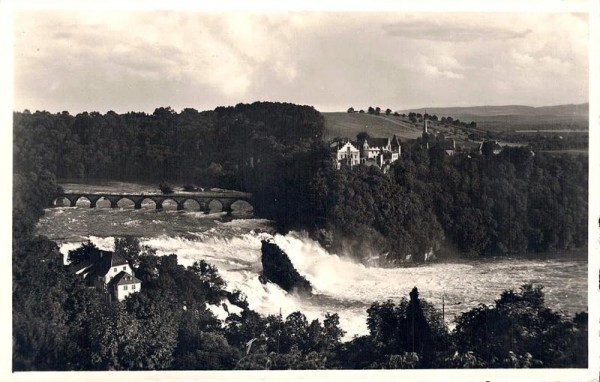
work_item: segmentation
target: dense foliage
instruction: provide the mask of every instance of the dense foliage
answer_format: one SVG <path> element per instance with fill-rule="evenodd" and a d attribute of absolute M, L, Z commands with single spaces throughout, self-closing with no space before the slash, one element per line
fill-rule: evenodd
<path fill-rule="evenodd" d="M 394 169 L 394 175 L 399 182 L 413 184 L 416 192 L 429 196 L 438 219 L 452 245 L 464 253 L 476 255 L 491 255 L 518 254 L 585 247 L 587 243 L 588 206 L 587 202 L 588 174 L 587 157 L 556 156 L 539 153 L 535 155 L 526 147 L 506 148 L 499 154 L 469 155 L 459 155 L 448 157 L 434 147 L 429 150 L 429 165 L 427 170 L 420 173 L 411 171 L 411 159 L 399 161 Z M 423 158 L 417 151 L 409 154 L 413 158 Z"/>
<path fill-rule="evenodd" d="M 578 313 L 573 320 L 563 317 L 545 306 L 542 288 L 524 284 L 517 293 L 512 290 L 504 291 L 493 307 L 482 305 L 464 313 L 456 319 L 457 327 L 450 332 L 441 318 L 441 312 L 426 301 L 419 298 L 416 287 L 410 292 L 410 300 L 403 298 L 397 305 L 392 301 L 373 303 L 367 312 L 368 335 L 357 337 L 341 346 L 338 355 L 344 368 L 517 368 L 544 367 L 587 367 L 587 313 Z"/>
<path fill-rule="evenodd" d="M 587 313 L 579 313 L 571 320 L 566 320 L 559 314 L 545 306 L 543 288 L 530 285 L 523 285 L 518 292 L 511 290 L 505 291 L 492 307 L 481 305 L 458 317 L 454 335 L 456 350 L 459 354 L 472 353 L 483 367 L 570 367 L 587 367 L 587 353 L 588 317 Z"/>
<path fill-rule="evenodd" d="M 381 252 L 388 252 L 387 261 L 393 261 L 411 256 L 416 260 L 423 260 L 426 253 L 436 249 L 444 235 L 430 205 L 424 203 L 422 196 L 409 190 L 403 185 L 399 184 L 375 167 L 358 166 L 354 168 L 343 168 L 322 181 L 329 183 L 325 209 L 327 230 L 333 234 L 332 244 L 334 249 L 360 257 L 367 255 L 376 255 L 374 248 Z"/>

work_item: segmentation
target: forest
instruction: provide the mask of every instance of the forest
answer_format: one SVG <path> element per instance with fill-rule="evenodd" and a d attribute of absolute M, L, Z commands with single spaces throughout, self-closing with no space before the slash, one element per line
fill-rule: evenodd
<path fill-rule="evenodd" d="M 434 144 L 427 150 L 418 140 L 404 145 L 401 159 L 393 164 L 388 174 L 384 174 L 376 167 L 356 166 L 339 170 L 328 168 L 318 173 L 312 181 L 322 223 L 315 236 L 334 252 L 351 254 L 361 260 L 379 254 L 385 254 L 380 260 L 382 265 L 396 264 L 405 260 L 424 261 L 426 254 L 434 253 L 437 257 L 521 256 L 533 253 L 546 253 L 587 247 L 588 202 L 588 156 L 555 155 L 544 153 L 536 154 L 526 147 L 505 148 L 500 154 L 486 153 L 464 153 L 448 156 L 441 145 Z"/>

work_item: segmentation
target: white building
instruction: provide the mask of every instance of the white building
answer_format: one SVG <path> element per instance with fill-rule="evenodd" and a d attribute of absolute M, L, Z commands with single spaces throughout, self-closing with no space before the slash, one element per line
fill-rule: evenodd
<path fill-rule="evenodd" d="M 73 267 L 75 274 L 80 275 L 88 282 L 88 285 L 96 287 L 105 291 L 109 294 L 111 298 L 121 301 L 130 294 L 141 291 L 141 281 L 134 276 L 131 268 L 126 260 L 119 255 L 112 252 L 99 250 L 91 250 L 90 259 Z"/>
<path fill-rule="evenodd" d="M 387 168 L 392 163 L 400 159 L 401 149 L 400 141 L 395 135 L 391 138 L 372 138 L 367 136 L 358 138 L 356 142 L 351 142 L 347 140 L 333 143 L 331 146 L 335 151 L 335 160 L 337 169 L 340 169 L 343 163 L 352 166 L 360 164 L 371 165 L 375 165 L 383 169 Z"/>
<path fill-rule="evenodd" d="M 381 168 L 394 162 L 400 159 L 401 151 L 401 145 L 395 134 L 392 138 L 378 138 L 366 137 L 362 138 L 357 141 L 358 145 L 361 149 L 360 158 L 361 164 L 376 165 Z"/>
<path fill-rule="evenodd" d="M 129 295 L 140 291 L 141 287 L 141 281 L 134 276 L 124 271 L 122 271 L 112 279 L 109 284 L 109 288 L 111 293 L 118 301 L 122 301 Z"/>
<path fill-rule="evenodd" d="M 351 167 L 360 163 L 360 151 L 349 141 L 344 142 L 339 142 L 332 145 L 336 151 L 336 163 L 337 169 L 340 169 L 343 163 L 347 164 Z"/>

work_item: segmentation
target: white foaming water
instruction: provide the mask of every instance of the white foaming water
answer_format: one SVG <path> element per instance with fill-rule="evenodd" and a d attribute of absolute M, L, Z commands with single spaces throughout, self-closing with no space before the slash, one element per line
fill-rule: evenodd
<path fill-rule="evenodd" d="M 347 331 L 346 339 L 366 333 L 366 311 L 373 301 L 397 300 L 406 296 L 414 286 L 419 288 L 420 295 L 441 310 L 443 300 L 446 322 L 450 325 L 455 317 L 481 303 L 492 304 L 504 290 L 515 289 L 527 282 L 545 286 L 547 303 L 553 309 L 572 314 L 587 308 L 587 263 L 582 260 L 489 259 L 447 263 L 434 263 L 411 267 L 387 269 L 366 267 L 345 257 L 329 253 L 316 242 L 302 234 L 293 232 L 287 235 L 271 234 L 269 221 L 257 219 L 234 220 L 229 222 L 213 221 L 199 213 L 194 223 L 194 213 L 176 213 L 167 214 L 148 211 L 144 213 L 121 211 L 109 215 L 125 223 L 134 216 L 145 224 L 138 232 L 152 233 L 147 237 L 141 236 L 141 243 L 157 250 L 157 255 L 177 254 L 179 263 L 186 266 L 203 259 L 216 266 L 228 285 L 227 290 L 239 289 L 245 294 L 251 308 L 262 314 L 277 314 L 282 313 L 284 317 L 295 311 L 301 311 L 310 319 L 323 319 L 326 312 L 339 314 L 341 327 Z M 297 270 L 310 281 L 314 289 L 314 296 L 303 298 L 287 293 L 273 283 L 263 285 L 257 278 L 262 271 L 261 256 L 261 243 L 262 239 L 271 239 L 286 252 Z M 101 249 L 112 250 L 114 246 L 114 236 L 119 236 L 127 225 L 121 224 L 113 228 L 88 211 L 71 211 L 52 216 L 53 220 L 67 218 L 74 215 L 78 224 L 85 223 L 91 232 L 98 231 L 108 236 L 89 236 L 90 240 Z M 60 247 L 64 255 L 87 240 L 66 239 Z M 227 313 L 220 307 L 212 307 L 219 317 Z"/>

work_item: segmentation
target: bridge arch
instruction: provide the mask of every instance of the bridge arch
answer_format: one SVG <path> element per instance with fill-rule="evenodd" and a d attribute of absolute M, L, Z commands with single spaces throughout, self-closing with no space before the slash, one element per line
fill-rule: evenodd
<path fill-rule="evenodd" d="M 110 208 L 111 206 L 111 201 L 108 197 L 104 196 L 100 196 L 93 205 L 93 207 L 99 208 Z"/>
<path fill-rule="evenodd" d="M 116 203 L 119 209 L 120 208 L 125 208 L 129 209 L 130 208 L 134 208 L 135 204 L 135 202 L 132 198 L 125 196 L 119 198 Z"/>
<path fill-rule="evenodd" d="M 157 202 L 154 198 L 147 196 L 145 197 L 143 197 L 140 201 L 140 208 L 145 209 L 156 209 L 157 203 Z"/>
<path fill-rule="evenodd" d="M 222 201 L 216 198 L 212 198 L 214 199 L 207 200 L 206 203 L 206 208 L 205 212 L 210 213 L 220 212 L 223 211 L 223 205 Z"/>
<path fill-rule="evenodd" d="M 72 198 L 72 200 L 76 207 L 84 207 L 86 208 L 91 206 L 91 199 L 86 195 L 82 195 Z"/>
<path fill-rule="evenodd" d="M 53 207 L 70 207 L 71 205 L 71 201 L 68 197 L 61 195 L 62 196 L 55 197 L 52 201 L 50 205 Z"/>
<path fill-rule="evenodd" d="M 187 198 L 183 200 L 179 203 L 184 207 L 185 210 L 192 211 L 200 211 L 202 208 L 202 204 L 195 198 Z"/>
<path fill-rule="evenodd" d="M 231 203 L 231 208 L 233 212 L 240 213 L 251 213 L 255 210 L 254 209 L 252 205 L 248 200 L 238 199 Z"/>
<path fill-rule="evenodd" d="M 178 207 L 178 203 L 174 198 L 170 197 L 165 197 L 160 204 L 164 210 L 176 210 Z M 159 202 L 157 202 L 157 210 L 158 208 Z"/>

